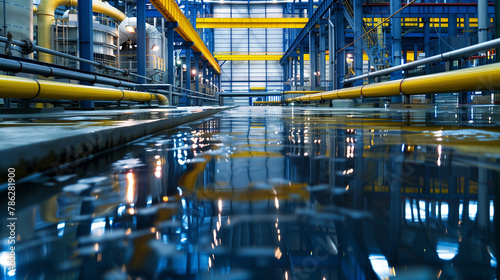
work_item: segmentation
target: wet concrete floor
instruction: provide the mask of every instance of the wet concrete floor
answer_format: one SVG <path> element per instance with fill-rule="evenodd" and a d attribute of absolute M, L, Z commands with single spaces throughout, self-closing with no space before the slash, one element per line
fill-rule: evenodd
<path fill-rule="evenodd" d="M 123 147 L 68 166 L 53 173 L 40 175 L 16 186 L 16 211 L 15 248 L 17 271 L 9 270 L 8 212 L 0 211 L 3 235 L 0 262 L 3 279 L 384 279 L 497 279 L 498 234 L 495 228 L 497 193 L 500 183 L 500 106 L 476 106 L 472 107 L 438 107 L 431 109 L 347 109 L 282 107 L 239 107 L 218 114 L 212 117 L 140 139 Z M 6 192 L 0 196 L 0 205 L 7 205 L 8 197 Z"/>

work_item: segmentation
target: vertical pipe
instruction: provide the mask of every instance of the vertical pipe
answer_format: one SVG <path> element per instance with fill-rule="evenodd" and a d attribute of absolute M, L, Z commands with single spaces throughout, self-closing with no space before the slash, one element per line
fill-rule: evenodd
<path fill-rule="evenodd" d="M 341 3 L 337 3 L 336 7 L 337 9 L 335 19 L 336 46 L 345 46 L 345 31 L 344 24 L 343 7 Z M 337 83 L 336 88 L 339 89 L 343 87 L 343 80 L 345 76 L 345 62 L 346 56 L 345 51 L 341 53 L 336 55 L 336 77 Z"/>
<path fill-rule="evenodd" d="M 302 43 L 300 43 L 300 86 L 304 86 L 304 52 L 304 47 Z"/>
<path fill-rule="evenodd" d="M 145 5 L 145 0 L 136 0 L 137 12 L 137 72 L 139 75 L 146 76 L 146 28 Z M 145 83 L 145 78 L 139 78 L 138 80 L 141 84 Z"/>
<path fill-rule="evenodd" d="M 294 60 L 294 77 L 293 75 L 295 90 L 297 89 L 297 77 L 299 76 L 298 71 L 298 57 L 295 57 Z"/>
<path fill-rule="evenodd" d="M 93 22 L 92 1 L 78 1 L 78 25 L 79 47 L 79 56 L 84 59 L 93 60 Z M 79 64 L 81 70 L 91 72 L 93 71 L 93 66 L 88 63 L 84 63 L 80 62 Z M 93 107 L 93 101 L 85 100 L 80 103 L 82 107 Z M 83 84 L 90 84 L 85 82 L 80 82 Z"/>
<path fill-rule="evenodd" d="M 175 69 L 175 65 L 176 63 L 174 55 L 174 29 L 176 24 L 169 22 L 167 25 L 167 55 L 166 53 L 167 59 L 167 71 L 168 83 L 174 85 Z"/>
<path fill-rule="evenodd" d="M 7 36 L 7 32 L 6 28 L 7 30 L 6 19 L 6 0 L 3 0 L 3 36 L 5 37 Z"/>
<path fill-rule="evenodd" d="M 336 89 L 335 74 L 335 59 L 336 55 L 335 40 L 335 28 L 333 23 L 329 19 L 329 72 L 329 85 L 331 82 L 332 89 Z"/>
<path fill-rule="evenodd" d="M 308 3 L 308 18 L 311 18 L 312 14 L 313 16 L 314 10 L 314 5 L 313 7 L 314 3 L 313 0 L 309 0 Z"/>
<path fill-rule="evenodd" d="M 500 0 L 495 0 L 495 38 L 500 38 Z M 497 47 L 496 50 L 496 61 L 499 62 L 500 62 L 500 47 Z M 499 208 L 500 206 L 500 205 L 498 206 Z"/>
<path fill-rule="evenodd" d="M 319 74 L 320 80 L 319 82 L 321 87 L 324 87 L 325 85 L 323 81 L 325 80 L 326 74 L 326 25 L 324 24 L 320 24 L 320 42 L 319 49 L 320 53 L 319 60 Z"/>
<path fill-rule="evenodd" d="M 312 30 L 309 34 L 309 52 L 310 72 L 310 88 L 311 90 L 315 90 L 316 86 L 316 76 L 315 78 L 317 56 L 316 53 L 316 41 L 315 34 Z"/>
<path fill-rule="evenodd" d="M 487 41 L 487 27 L 489 23 L 489 17 L 487 7 L 488 9 L 488 0 L 478 0 L 478 43 L 481 43 Z"/>
<path fill-rule="evenodd" d="M 354 17 L 355 33 L 354 38 L 360 38 L 363 34 L 363 6 L 362 0 L 354 0 Z M 359 76 L 363 74 L 363 50 L 362 46 L 363 42 L 362 40 L 358 40 L 354 45 L 354 56 L 355 76 Z M 363 81 L 361 80 L 355 81 L 355 85 L 362 85 Z M 392 14 L 392 9 L 391 12 Z"/>

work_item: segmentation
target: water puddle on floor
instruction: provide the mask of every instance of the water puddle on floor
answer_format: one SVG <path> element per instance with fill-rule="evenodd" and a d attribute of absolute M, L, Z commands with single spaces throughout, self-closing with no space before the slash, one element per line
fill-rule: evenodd
<path fill-rule="evenodd" d="M 144 138 L 86 161 L 67 165 L 48 175 L 41 175 L 17 186 L 16 272 L 9 271 L 9 244 L 5 211 L 0 212 L 4 223 L 0 262 L 4 279 L 352 279 L 496 279 L 498 235 L 494 227 L 496 188 L 500 187 L 500 108 L 485 106 L 459 108 L 449 107 L 413 110 L 409 109 L 349 109 L 281 107 L 242 107 L 228 110 L 208 119 Z M 7 195 L 1 195 L 1 205 L 7 205 Z"/>

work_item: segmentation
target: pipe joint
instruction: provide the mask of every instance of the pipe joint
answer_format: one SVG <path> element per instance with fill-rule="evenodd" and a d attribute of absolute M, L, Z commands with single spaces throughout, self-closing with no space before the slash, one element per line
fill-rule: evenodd
<path fill-rule="evenodd" d="M 123 73 L 123 76 L 129 76 L 130 72 L 130 70 L 129 69 L 125 69 Z"/>
<path fill-rule="evenodd" d="M 106 65 L 101 61 L 96 62 L 99 64 L 96 66 L 96 67 L 101 70 L 104 69 L 105 69 Z"/>
<path fill-rule="evenodd" d="M 35 51 L 35 45 L 32 40 L 27 39 L 29 38 L 25 38 L 20 41 L 24 43 L 25 44 L 20 46 L 21 48 L 21 52 L 24 54 L 29 54 Z"/>

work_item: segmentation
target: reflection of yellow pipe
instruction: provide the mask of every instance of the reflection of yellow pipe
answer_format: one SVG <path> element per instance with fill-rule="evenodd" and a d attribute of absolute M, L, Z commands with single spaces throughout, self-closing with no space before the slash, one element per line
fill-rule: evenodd
<path fill-rule="evenodd" d="M 52 23 L 54 19 L 54 13 L 56 8 L 63 5 L 68 6 L 78 6 L 78 0 L 42 0 L 39 4 L 37 13 L 38 21 L 38 45 L 45 48 L 52 49 Z M 102 2 L 98 0 L 93 0 L 93 12 L 100 13 L 106 15 L 120 22 L 126 18 L 126 15 L 119 10 L 107 3 Z M 48 63 L 53 63 L 53 56 L 49 54 L 39 53 L 39 60 Z"/>
<path fill-rule="evenodd" d="M 365 97 L 387 97 L 399 95 L 410 95 L 431 94 L 461 92 L 489 90 L 500 90 L 500 63 L 495 63 L 487 65 L 452 71 L 410 78 L 380 83 L 341 89 L 310 95 L 305 95 L 293 98 L 286 99 L 286 102 L 298 101 L 342 99 Z"/>
<path fill-rule="evenodd" d="M 89 100 L 112 101 L 124 101 L 147 102 L 154 100 L 158 100 L 161 105 L 168 105 L 168 99 L 164 96 L 160 94 L 155 94 L 143 92 L 139 92 L 109 88 L 95 87 L 56 82 L 45 80 L 39 80 L 9 76 L 4 76 L 0 75 L 0 98 L 33 99 L 75 100 Z"/>

